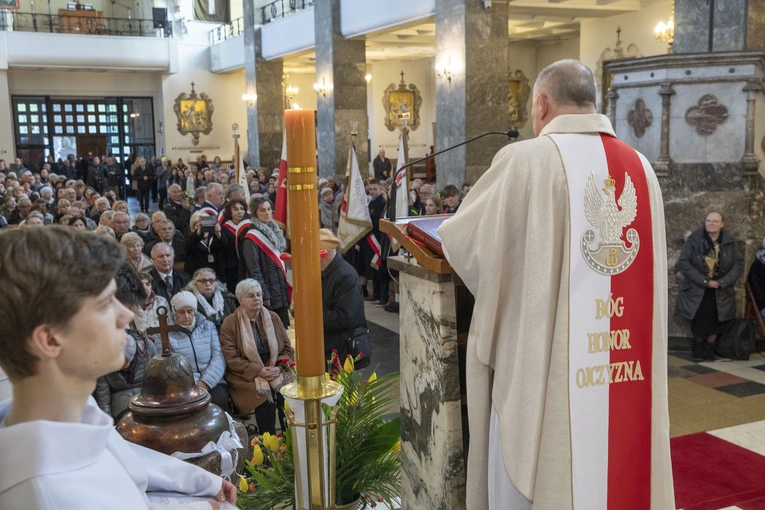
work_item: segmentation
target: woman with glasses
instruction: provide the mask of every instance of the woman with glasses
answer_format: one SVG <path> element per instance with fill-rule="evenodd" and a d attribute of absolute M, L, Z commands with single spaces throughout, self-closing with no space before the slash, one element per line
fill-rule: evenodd
<path fill-rule="evenodd" d="M 209 268 L 203 268 L 197 270 L 194 274 L 192 280 L 185 289 L 194 294 L 198 302 L 197 311 L 204 316 L 215 325 L 216 328 L 219 332 L 224 319 L 234 312 L 239 305 L 235 297 L 232 293 L 227 291 L 225 286 L 217 280 L 215 272 Z"/>

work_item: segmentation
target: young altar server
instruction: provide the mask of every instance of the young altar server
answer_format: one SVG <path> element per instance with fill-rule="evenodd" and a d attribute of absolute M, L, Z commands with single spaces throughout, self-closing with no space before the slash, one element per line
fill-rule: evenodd
<path fill-rule="evenodd" d="M 439 228 L 446 257 L 476 298 L 467 349 L 467 399 L 471 433 L 467 477 L 467 509 L 498 510 L 665 510 L 675 508 L 670 460 L 667 390 L 667 273 L 663 206 L 659 183 L 647 159 L 616 138 L 608 118 L 596 113 L 597 90 L 591 71 L 577 60 L 561 60 L 540 72 L 534 87 L 532 115 L 535 139 L 505 146 L 462 203 L 458 213 Z"/>
<path fill-rule="evenodd" d="M 121 369 L 125 362 L 126 326 L 134 315 L 115 298 L 115 274 L 125 259 L 123 248 L 111 239 L 60 226 L 52 226 L 42 229 L 18 229 L 0 234 L 0 278 L 3 288 L 0 294 L 0 365 L 7 373 L 13 385 L 13 398 L 0 404 L 0 509 L 54 509 L 131 510 L 151 508 L 146 491 L 169 491 L 235 503 L 237 490 L 231 483 L 188 463 L 125 441 L 114 429 L 112 418 L 101 411 L 92 397 L 98 377 Z M 210 508 L 211 503 L 205 502 L 181 506 L 185 508 Z"/>

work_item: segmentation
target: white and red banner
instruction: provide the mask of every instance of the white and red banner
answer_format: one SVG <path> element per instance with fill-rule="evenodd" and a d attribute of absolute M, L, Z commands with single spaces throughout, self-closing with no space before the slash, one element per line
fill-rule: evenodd
<path fill-rule="evenodd" d="M 365 238 L 373 251 L 374 254 L 370 266 L 376 270 L 380 267 L 381 256 L 381 252 L 382 248 L 379 242 L 373 233 L 371 233 Z"/>
<path fill-rule="evenodd" d="M 292 286 L 289 280 L 284 262 L 281 258 L 281 254 L 269 239 L 262 233 L 256 229 L 250 229 L 245 236 L 245 238 L 250 240 L 256 244 L 276 265 L 282 272 L 287 285 L 288 297 L 289 301 L 292 302 Z"/>
<path fill-rule="evenodd" d="M 356 155 L 355 150 L 352 146 L 349 155 L 346 174 L 349 178 L 347 187 L 344 191 L 343 200 L 340 211 L 340 216 L 338 228 L 338 235 L 341 251 L 345 253 L 363 238 L 372 228 L 372 223 L 367 203 L 367 198 Z"/>
<path fill-rule="evenodd" d="M 274 205 L 273 217 L 275 222 L 280 226 L 285 233 L 288 233 L 287 204 L 287 167 L 286 128 L 283 137 L 283 145 L 279 168 L 279 176 L 277 181 L 276 202 Z"/>
<path fill-rule="evenodd" d="M 646 172 L 637 152 L 610 135 L 566 134 L 551 136 L 559 149 L 566 172 L 570 197 L 569 388 L 574 509 L 638 510 L 651 508 L 651 451 L 653 322 L 662 319 L 653 316 L 654 272 L 652 216 Z"/>

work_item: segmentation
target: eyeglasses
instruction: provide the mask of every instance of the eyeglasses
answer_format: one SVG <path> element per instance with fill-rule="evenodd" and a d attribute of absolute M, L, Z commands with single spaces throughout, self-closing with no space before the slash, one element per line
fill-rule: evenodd
<path fill-rule="evenodd" d="M 216 279 L 200 279 L 196 281 L 203 284 L 212 284 L 216 282 Z"/>

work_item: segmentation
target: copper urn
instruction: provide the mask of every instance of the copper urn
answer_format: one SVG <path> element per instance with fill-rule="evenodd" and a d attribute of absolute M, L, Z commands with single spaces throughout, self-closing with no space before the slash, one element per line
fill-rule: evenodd
<path fill-rule="evenodd" d="M 166 312 L 159 308 L 160 327 L 147 330 L 149 334 L 160 332 L 162 339 L 163 352 L 149 361 L 141 393 L 131 399 L 129 410 L 117 424 L 116 429 L 121 436 L 131 442 L 169 455 L 175 452 L 191 453 L 200 452 L 208 442 L 217 443 L 223 432 L 229 430 L 228 420 L 223 410 L 211 403 L 210 394 L 196 385 L 190 363 L 183 355 L 171 352 L 167 333 L 180 327 L 167 325 Z"/>

